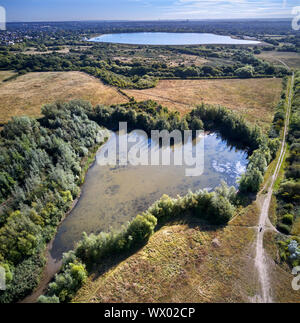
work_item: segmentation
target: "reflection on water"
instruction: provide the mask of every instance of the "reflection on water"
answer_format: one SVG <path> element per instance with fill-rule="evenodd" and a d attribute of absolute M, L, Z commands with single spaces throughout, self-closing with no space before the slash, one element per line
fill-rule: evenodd
<path fill-rule="evenodd" d="M 174 197 L 178 195 L 184 195 L 190 190 L 194 191 L 206 188 L 210 191 L 220 184 L 221 180 L 225 180 L 230 185 L 236 185 L 236 181 L 239 175 L 244 172 L 247 164 L 247 155 L 244 151 L 231 147 L 215 134 L 205 135 L 204 146 L 204 172 L 201 176 L 193 177 L 185 177 L 186 166 L 102 166 L 97 162 L 88 171 L 85 183 L 82 188 L 82 194 L 79 202 L 59 228 L 51 252 L 52 258 L 60 258 L 62 253 L 73 248 L 75 243 L 81 238 L 82 232 L 95 233 L 111 229 L 118 229 L 137 214 L 144 211 L 164 194 Z M 120 136 L 113 133 L 111 138 L 99 152 L 97 156 L 101 156 L 101 150 L 105 149 L 113 144 L 115 138 Z M 152 141 L 142 136 L 138 140 L 147 148 Z M 175 147 L 173 153 L 177 149 L 182 147 Z M 193 145 L 200 145 L 203 141 Z M 132 135 L 136 137 L 137 133 Z"/>
<path fill-rule="evenodd" d="M 97 42 L 127 44 L 154 45 L 185 45 L 208 44 L 236 44 L 234 45 L 243 44 L 259 44 L 259 41 L 247 40 L 233 38 L 229 36 L 218 35 L 209 33 L 174 33 L 152 32 L 147 32 L 143 33 L 139 32 L 137 33 L 129 33 L 109 34 L 105 34 L 91 39 L 88 41 Z"/>

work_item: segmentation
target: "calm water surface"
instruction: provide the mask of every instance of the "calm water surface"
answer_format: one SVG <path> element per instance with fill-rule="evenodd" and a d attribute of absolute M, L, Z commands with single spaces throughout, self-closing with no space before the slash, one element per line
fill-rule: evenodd
<path fill-rule="evenodd" d="M 99 166 L 99 159 L 104 150 L 112 146 L 114 140 L 119 138 L 119 134 L 113 133 L 110 139 L 98 152 L 95 164 L 91 167 L 87 174 L 85 183 L 82 188 L 82 194 L 78 203 L 59 228 L 51 252 L 51 256 L 56 259 L 60 258 L 63 252 L 70 250 L 81 237 L 82 232 L 95 233 L 106 231 L 111 228 L 118 229 L 128 221 L 132 219 L 139 213 L 144 211 L 164 194 L 174 197 L 178 195 L 184 195 L 190 190 L 194 191 L 206 188 L 211 191 L 224 180 L 230 185 L 236 185 L 236 180 L 245 170 L 247 163 L 247 154 L 243 151 L 230 146 L 215 134 L 204 135 L 204 172 L 201 176 L 193 177 L 185 176 L 186 166 Z M 145 149 L 151 145 L 151 140 L 144 136 L 133 132 L 131 136 L 136 137 Z M 201 141 L 197 143 L 193 142 L 194 151 Z M 176 149 L 182 149 L 181 145 L 173 148 L 173 154 Z"/>
<path fill-rule="evenodd" d="M 128 33 L 106 34 L 93 38 L 89 39 L 89 41 L 96 42 L 114 43 L 125 44 L 148 45 L 188 45 L 223 44 L 244 45 L 258 44 L 261 42 L 252 40 L 235 39 L 228 36 L 217 35 L 208 33 L 171 33 L 149 32 L 143 33 Z"/>

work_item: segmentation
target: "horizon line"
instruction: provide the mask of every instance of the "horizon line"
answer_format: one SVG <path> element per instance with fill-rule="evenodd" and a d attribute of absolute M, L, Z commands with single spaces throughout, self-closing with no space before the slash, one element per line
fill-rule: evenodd
<path fill-rule="evenodd" d="M 238 18 L 218 18 L 188 19 L 190 18 L 172 19 L 112 19 L 114 20 L 106 19 L 102 19 L 96 20 L 98 19 L 78 20 L 34 20 L 30 21 L 24 20 L 8 21 L 6 22 L 7 24 L 12 23 L 50 23 L 73 22 L 157 22 L 162 21 L 160 22 L 166 21 L 164 22 L 181 21 L 234 21 L 261 20 L 288 20 L 292 17 L 288 17 L 284 16 L 286 17 L 272 17 L 274 18 L 266 17 L 260 17 Z"/>

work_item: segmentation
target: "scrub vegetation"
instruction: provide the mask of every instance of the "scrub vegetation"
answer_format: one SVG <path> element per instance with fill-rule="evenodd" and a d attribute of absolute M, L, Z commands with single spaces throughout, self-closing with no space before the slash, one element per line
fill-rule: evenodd
<path fill-rule="evenodd" d="M 50 241 L 54 234 L 59 223 L 71 206 L 73 200 L 79 193 L 80 177 L 82 170 L 81 161 L 96 145 L 100 145 L 104 138 L 101 134 L 99 125 L 88 119 L 81 103 L 72 102 L 72 104 L 43 106 L 43 117 L 39 121 L 26 117 L 15 118 L 4 126 L 0 139 L 0 185 L 1 189 L 0 194 L 1 211 L 0 222 L 0 264 L 4 266 L 11 275 L 6 290 L 0 292 L 0 302 L 6 302 L 16 301 L 28 294 L 36 285 L 44 263 L 43 255 L 46 243 Z"/>
<path fill-rule="evenodd" d="M 110 256 L 131 252 L 137 247 L 146 243 L 158 225 L 164 222 L 191 214 L 211 225 L 225 226 L 234 215 L 237 208 L 241 202 L 234 188 L 229 188 L 224 184 L 214 192 L 200 191 L 195 193 L 191 192 L 185 196 L 173 199 L 165 195 L 147 211 L 139 215 L 123 229 L 119 232 L 102 233 L 88 236 L 84 234 L 74 251 L 65 254 L 61 271 L 50 285 L 46 296 L 42 296 L 38 301 L 47 303 L 51 299 L 58 297 L 60 302 L 68 302 L 73 298 L 79 288 L 84 282 L 89 269 L 95 264 L 100 263 Z M 190 129 L 196 130 L 201 129 L 218 131 L 225 137 L 231 140 L 243 138 L 240 144 L 249 151 L 250 159 L 247 172 L 240 180 L 240 194 L 257 193 L 263 181 L 263 176 L 268 164 L 275 155 L 279 145 L 278 140 L 270 139 L 263 135 L 259 128 L 251 126 L 242 118 L 225 108 L 201 105 L 184 118 L 180 118 L 179 113 L 171 112 L 152 101 L 138 103 L 133 101 L 127 104 L 113 107 L 98 106 L 93 110 L 89 110 L 88 115 L 99 124 L 112 129 L 121 121 L 127 121 L 131 128 L 139 127 L 148 132 L 152 129 L 166 130 L 179 129 L 183 130 Z M 80 273 L 71 270 L 75 266 Z"/>
<path fill-rule="evenodd" d="M 293 267 L 300 265 L 300 250 L 299 245 L 300 225 L 300 211 L 299 207 L 300 191 L 300 183 L 299 179 L 300 175 L 299 169 L 300 169 L 299 153 L 300 149 L 300 74 L 298 71 L 295 76 L 294 94 L 292 104 L 292 113 L 288 136 L 289 147 L 284 170 L 284 175 L 280 183 L 276 193 L 277 205 L 277 229 L 283 233 L 291 236 L 279 240 L 278 242 L 280 250 L 281 259 L 289 263 Z"/>
<path fill-rule="evenodd" d="M 223 184 L 213 192 L 199 191 L 175 198 L 165 195 L 120 230 L 83 236 L 74 249 L 64 255 L 61 269 L 51 282 L 45 294 L 38 299 L 42 303 L 54 303 L 85 299 L 100 301 L 129 301 L 128 296 L 137 295 L 136 301 L 245 301 L 249 295 L 254 296 L 257 289 L 253 273 L 249 268 L 242 273 L 241 257 L 254 257 L 250 245 L 254 241 L 258 212 L 253 200 L 262 187 L 268 166 L 276 156 L 280 143 L 285 116 L 287 79 L 291 72 L 285 62 L 298 62 L 300 34 L 290 30 L 290 21 L 260 21 L 239 21 L 234 23 L 189 21 L 163 22 L 89 22 L 8 24 L 9 33 L 0 31 L 0 125 L 2 129 L 0 135 L 0 265 L 5 269 L 7 289 L 0 292 L 0 303 L 18 302 L 32 292 L 38 284 L 45 261 L 44 254 L 59 225 L 79 195 L 84 176 L 95 152 L 107 138 L 107 129 L 116 130 L 120 121 L 128 121 L 129 128 L 146 130 L 198 130 L 215 131 L 248 152 L 249 161 L 246 173 L 240 178 L 238 191 Z M 282 181 L 277 183 L 276 204 L 277 209 L 273 217 L 278 230 L 291 236 L 277 235 L 265 241 L 267 247 L 276 240 L 279 252 L 279 262 L 286 266 L 299 265 L 299 142 L 299 92 L 300 76 L 297 72 L 289 137 L 289 147 Z M 259 45 L 240 45 L 150 46 L 91 43 L 88 39 L 103 32 L 207 32 L 244 38 L 253 37 L 261 41 Z M 195 81 L 206 87 L 209 82 L 222 90 L 208 89 L 204 97 L 187 99 L 183 109 L 177 108 L 182 102 L 182 97 L 188 96 Z M 160 98 L 161 84 L 178 84 L 186 85 L 174 97 L 172 89 Z M 134 278 L 149 272 L 144 285 L 134 284 Z M 120 283 L 130 293 L 121 295 L 118 287 Z M 85 289 L 91 288 L 91 295 L 84 299 Z M 167 292 L 153 288 L 158 282 Z M 170 111 L 164 104 L 166 98 L 172 105 Z M 273 109 L 281 94 L 281 99 L 273 116 Z M 92 104 L 81 100 L 69 101 L 75 98 L 88 99 Z M 233 96 L 238 87 L 244 93 Z M 164 281 L 159 281 L 159 273 L 163 273 Z M 124 277 L 129 267 L 128 283 Z M 284 84 L 280 95 L 280 78 Z M 117 264 L 129 256 L 128 262 Z M 243 91 L 242 86 L 250 87 L 249 91 Z M 169 292 L 178 288 L 177 294 Z M 208 283 L 214 288 L 206 289 Z M 151 98 L 160 101 L 145 100 Z"/>

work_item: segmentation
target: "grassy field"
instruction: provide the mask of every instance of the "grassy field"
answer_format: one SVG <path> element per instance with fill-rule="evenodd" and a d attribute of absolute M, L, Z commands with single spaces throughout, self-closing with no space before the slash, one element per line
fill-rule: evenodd
<path fill-rule="evenodd" d="M 98 268 L 99 271 L 90 276 L 88 281 L 78 293 L 73 302 L 247 302 L 254 297 L 257 285 L 253 268 L 253 244 L 255 236 L 257 216 L 255 205 L 251 205 L 239 215 L 225 228 L 218 228 L 201 224 L 194 218 L 187 219 L 184 223 L 175 223 L 169 226 L 164 226 L 151 237 L 147 245 L 130 257 L 109 269 Z"/>
<path fill-rule="evenodd" d="M 153 99 L 173 110 L 177 110 L 184 114 L 188 112 L 202 102 L 212 104 L 219 104 L 238 112 L 251 122 L 256 123 L 263 127 L 268 127 L 273 117 L 274 109 L 280 98 L 280 93 L 282 88 L 281 79 L 254 79 L 212 80 L 163 80 L 158 83 L 157 87 L 151 89 L 139 90 L 128 90 L 124 91 L 130 96 L 133 96 L 137 100 Z"/>
<path fill-rule="evenodd" d="M 0 84 L 5 80 L 12 76 L 16 75 L 16 73 L 12 71 L 0 71 Z"/>
<path fill-rule="evenodd" d="M 239 214 L 225 228 L 218 228 L 204 225 L 194 218 L 164 226 L 152 236 L 146 246 L 124 260 L 114 259 L 111 266 L 108 260 L 106 265 L 99 266 L 89 278 L 86 283 L 78 292 L 73 302 L 93 303 L 122 302 L 173 302 L 177 303 L 194 302 L 257 302 L 256 296 L 259 286 L 254 265 L 255 247 L 255 237 L 258 230 L 257 223 L 259 214 L 255 201 L 245 209 L 241 209 Z M 291 289 L 291 282 L 293 277 L 289 268 L 285 265 L 281 265 L 275 241 L 275 235 L 267 232 L 264 245 L 268 253 L 268 259 L 272 284 L 272 297 L 275 302 L 300 302 L 299 294 Z"/>
<path fill-rule="evenodd" d="M 142 58 L 139 58 L 138 61 L 143 64 L 144 63 L 154 63 L 159 59 L 160 62 L 164 63 L 168 66 L 171 67 L 175 67 L 179 66 L 183 64 L 188 67 L 188 66 L 197 65 L 202 65 L 206 63 L 209 63 L 210 61 L 204 58 L 202 58 L 198 56 L 185 54 L 179 55 L 174 55 L 170 57 L 169 55 L 163 53 L 159 55 L 153 55 L 149 54 Z M 115 59 L 117 59 L 122 62 L 127 63 L 131 63 L 137 60 L 137 58 L 128 56 L 126 57 L 120 56 L 116 56 Z"/>
<path fill-rule="evenodd" d="M 99 80 L 83 73 L 77 72 L 44 72 L 42 73 L 31 73 L 21 76 L 14 80 L 0 84 L 0 123 L 2 124 L 8 121 L 11 117 L 24 115 L 36 117 L 40 115 L 41 107 L 44 104 L 56 101 L 66 101 L 74 99 L 82 99 L 90 101 L 93 105 L 100 104 L 114 104 L 128 101 L 113 88 L 102 84 Z"/>
<path fill-rule="evenodd" d="M 42 52 L 36 50 L 38 49 L 34 48 L 26 48 L 26 50 L 22 52 L 24 53 L 22 54 L 31 55 L 42 55 L 51 53 L 55 52 L 63 54 L 68 54 L 69 52 L 69 48 L 65 46 L 64 47 L 60 49 L 55 51 L 51 50 L 49 50 Z"/>
<path fill-rule="evenodd" d="M 283 64 L 280 62 L 283 62 L 292 68 L 300 68 L 300 55 L 299 53 L 291 52 L 285 52 L 271 51 L 267 51 L 255 56 L 259 57 L 257 58 L 263 59 L 267 61 L 278 65 Z"/>

